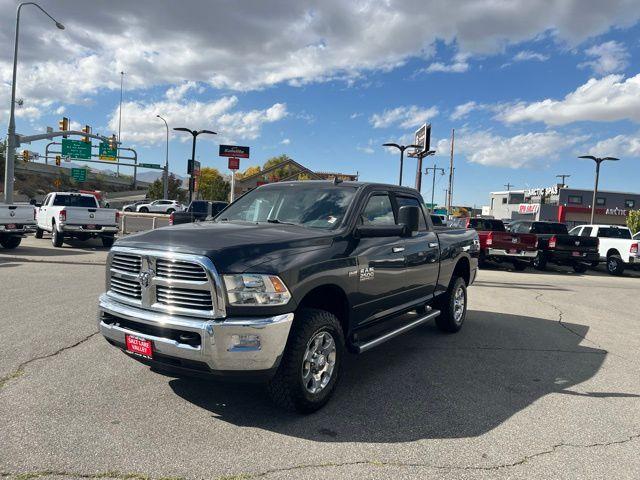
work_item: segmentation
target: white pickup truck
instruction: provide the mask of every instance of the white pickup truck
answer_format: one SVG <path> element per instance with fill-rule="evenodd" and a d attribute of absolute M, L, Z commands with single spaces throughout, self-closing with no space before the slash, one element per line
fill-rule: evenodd
<path fill-rule="evenodd" d="M 621 275 L 627 267 L 640 267 L 640 262 L 639 241 L 633 239 L 632 234 L 629 228 L 623 226 L 611 225 L 582 225 L 572 228 L 570 234 L 588 237 L 597 237 L 599 240 L 599 253 L 601 261 L 606 261 L 606 268 L 608 272 L 613 275 Z"/>
<path fill-rule="evenodd" d="M 35 230 L 35 207 L 31 205 L 14 205 L 0 204 L 0 246 L 6 249 L 12 249 L 18 247 L 25 234 Z"/>
<path fill-rule="evenodd" d="M 61 247 L 65 238 L 73 237 L 82 240 L 100 237 L 104 247 L 111 247 L 115 240 L 114 236 L 118 231 L 118 210 L 101 208 L 95 196 L 90 194 L 84 194 L 72 192 L 52 192 L 46 196 L 36 215 L 36 238 L 42 238 L 44 231 L 52 233 L 52 242 L 55 247 Z"/>

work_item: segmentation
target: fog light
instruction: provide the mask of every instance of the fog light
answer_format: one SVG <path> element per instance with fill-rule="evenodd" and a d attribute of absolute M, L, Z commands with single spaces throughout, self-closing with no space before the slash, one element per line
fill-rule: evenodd
<path fill-rule="evenodd" d="M 231 336 L 229 350 L 238 350 L 242 349 L 253 350 L 260 350 L 261 346 L 260 337 L 259 335 L 251 334 L 235 334 Z"/>

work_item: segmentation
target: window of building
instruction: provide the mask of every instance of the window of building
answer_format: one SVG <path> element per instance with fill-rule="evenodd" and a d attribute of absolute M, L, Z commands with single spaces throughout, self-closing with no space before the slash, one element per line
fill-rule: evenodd
<path fill-rule="evenodd" d="M 596 200 L 596 206 L 605 206 L 606 204 L 606 198 L 604 197 L 597 197 Z"/>
<path fill-rule="evenodd" d="M 575 204 L 579 205 L 582 204 L 582 196 L 580 195 L 569 195 L 568 198 L 568 203 L 576 205 Z"/>
<path fill-rule="evenodd" d="M 635 208 L 635 200 L 632 200 L 628 199 L 626 200 L 625 201 L 625 208 L 631 209 Z"/>

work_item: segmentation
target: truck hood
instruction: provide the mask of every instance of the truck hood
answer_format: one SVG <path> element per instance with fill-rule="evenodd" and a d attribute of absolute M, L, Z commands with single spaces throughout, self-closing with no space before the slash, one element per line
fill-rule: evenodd
<path fill-rule="evenodd" d="M 116 246 L 153 250 L 172 251 L 206 256 L 212 260 L 221 273 L 236 273 L 245 271 L 251 266 L 266 262 L 272 257 L 291 254 L 332 244 L 334 233 L 292 225 L 234 222 L 199 222 L 165 227 L 128 236 L 117 241 Z"/>

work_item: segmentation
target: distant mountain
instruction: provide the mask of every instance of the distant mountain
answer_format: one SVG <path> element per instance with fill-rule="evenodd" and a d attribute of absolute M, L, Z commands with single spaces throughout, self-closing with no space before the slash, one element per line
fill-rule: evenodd
<path fill-rule="evenodd" d="M 137 175 L 138 180 L 146 182 L 152 182 L 158 179 L 162 178 L 162 171 L 156 170 L 158 171 L 146 171 L 142 172 Z M 169 172 L 174 174 L 175 177 L 181 180 L 184 180 L 184 177 L 176 174 L 172 172 Z"/>

